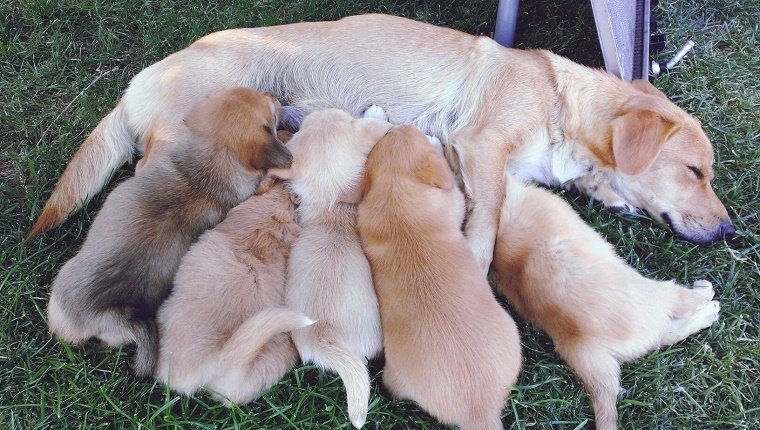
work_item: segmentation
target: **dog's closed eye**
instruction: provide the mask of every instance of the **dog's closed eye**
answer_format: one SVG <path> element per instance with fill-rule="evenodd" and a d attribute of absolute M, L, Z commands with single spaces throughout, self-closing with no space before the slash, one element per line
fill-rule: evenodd
<path fill-rule="evenodd" d="M 694 166 L 687 166 L 687 167 L 696 177 L 696 178 L 700 180 L 704 178 L 705 175 L 704 174 L 700 169 Z"/>

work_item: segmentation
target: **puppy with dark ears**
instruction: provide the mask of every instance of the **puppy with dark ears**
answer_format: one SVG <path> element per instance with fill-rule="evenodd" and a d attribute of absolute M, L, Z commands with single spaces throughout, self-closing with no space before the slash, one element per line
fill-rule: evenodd
<path fill-rule="evenodd" d="M 294 330 L 291 337 L 303 361 L 337 372 L 346 386 L 349 420 L 358 429 L 366 422 L 370 392 L 370 381 L 365 361 L 382 351 L 382 336 L 379 313 L 369 265 L 361 247 L 356 226 L 356 201 L 366 158 L 372 147 L 392 126 L 386 121 L 370 118 L 356 119 L 336 108 L 313 113 L 306 117 L 299 130 L 287 144 L 294 158 L 291 170 L 274 169 L 272 174 L 289 179 L 289 185 L 301 201 L 298 210 L 302 231 L 292 248 L 289 261 L 286 288 L 287 306 L 316 320 L 314 325 Z M 364 116 L 384 114 L 381 109 L 373 107 Z"/>
<path fill-rule="evenodd" d="M 520 342 L 515 323 L 497 302 L 471 251 L 461 230 L 465 209 L 464 197 L 455 184 L 454 176 L 440 151 L 432 146 L 418 129 L 408 125 L 395 127 L 374 147 L 368 158 L 365 176 L 365 194 L 358 208 L 358 226 L 362 243 L 372 269 L 382 322 L 385 356 L 383 383 L 397 397 L 414 401 L 438 420 L 467 430 L 502 429 L 500 414 L 512 385 L 516 382 L 521 363 Z"/>
<path fill-rule="evenodd" d="M 175 278 L 173 291 L 158 311 L 157 321 L 160 335 L 160 350 L 155 377 L 175 390 L 189 396 L 200 388 L 206 388 L 225 403 L 243 404 L 254 399 L 282 378 L 296 363 L 298 356 L 289 336 L 291 329 L 313 324 L 308 317 L 285 308 L 285 280 L 286 264 L 291 244 L 297 238 L 300 228 L 296 221 L 292 195 L 283 183 L 279 181 L 262 195 L 253 196 L 233 209 L 219 225 L 203 234 L 183 258 Z"/>
<path fill-rule="evenodd" d="M 558 353 L 583 381 L 591 398 L 598 430 L 612 430 L 617 428 L 617 395 L 620 389 L 620 364 L 638 358 L 659 347 L 673 344 L 710 325 L 718 319 L 719 302 L 711 300 L 715 292 L 708 281 L 696 281 L 692 290 L 670 281 L 657 281 L 645 278 L 616 255 L 612 247 L 592 228 L 588 226 L 564 200 L 546 190 L 521 183 L 517 179 L 506 175 L 506 198 L 502 208 L 493 261 L 498 288 L 524 319 L 545 330 L 552 339 Z"/>
<path fill-rule="evenodd" d="M 53 283 L 48 309 L 48 326 L 56 337 L 75 344 L 96 337 L 111 347 L 133 342 L 138 346 L 133 368 L 140 376 L 152 375 L 158 349 L 158 338 L 155 320 L 156 311 L 171 289 L 173 278 L 182 257 L 201 233 L 219 222 L 229 210 L 254 193 L 267 168 L 288 168 L 292 160 L 290 153 L 275 135 L 280 105 L 272 96 L 245 88 L 231 88 L 210 96 L 191 111 L 185 122 L 192 138 L 179 142 L 167 157 L 153 160 L 136 176 L 127 180 L 112 191 L 94 221 L 81 250 L 63 266 Z"/>

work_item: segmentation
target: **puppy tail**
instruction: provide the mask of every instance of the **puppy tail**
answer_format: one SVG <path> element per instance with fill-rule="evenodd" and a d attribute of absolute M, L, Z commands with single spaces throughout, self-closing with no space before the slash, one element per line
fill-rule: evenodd
<path fill-rule="evenodd" d="M 295 329 L 312 325 L 315 321 L 302 314 L 286 308 L 272 307 L 263 310 L 248 318 L 230 337 L 223 346 L 220 356 L 225 362 L 231 362 L 241 366 L 249 365 L 256 357 L 264 345 L 274 336 L 280 333 L 289 332 Z M 223 367 L 227 367 L 231 364 L 223 364 Z"/>
<path fill-rule="evenodd" d="M 97 126 L 75 153 L 60 178 L 54 190 L 32 228 L 24 239 L 24 243 L 62 223 L 69 215 L 80 208 L 107 183 L 114 170 L 130 160 L 134 151 L 135 136 L 128 125 L 125 109 L 120 102 Z"/>
<path fill-rule="evenodd" d="M 154 319 L 148 319 L 131 322 L 129 329 L 133 335 L 136 346 L 136 353 L 133 364 L 133 369 L 138 376 L 145 377 L 151 376 L 156 363 L 159 348 L 158 339 L 158 331 L 156 323 Z"/>
<path fill-rule="evenodd" d="M 369 373 L 365 361 L 340 344 L 329 343 L 321 339 L 313 346 L 312 361 L 320 367 L 335 371 L 341 378 L 346 388 L 349 419 L 355 428 L 360 428 L 365 424 L 368 411 L 368 406 L 370 394 L 370 386 Z"/>

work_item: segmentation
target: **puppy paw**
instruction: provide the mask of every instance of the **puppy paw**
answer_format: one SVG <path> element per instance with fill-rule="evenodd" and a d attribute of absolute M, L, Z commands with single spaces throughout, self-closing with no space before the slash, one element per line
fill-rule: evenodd
<path fill-rule="evenodd" d="M 691 318 L 694 324 L 698 326 L 700 330 L 708 327 L 718 320 L 719 317 L 720 305 L 718 301 L 712 300 L 698 307 L 695 311 Z"/>
<path fill-rule="evenodd" d="M 389 119 L 385 111 L 380 107 L 376 105 L 372 105 L 366 109 L 362 114 L 362 118 L 366 118 L 375 119 L 386 121 Z"/>

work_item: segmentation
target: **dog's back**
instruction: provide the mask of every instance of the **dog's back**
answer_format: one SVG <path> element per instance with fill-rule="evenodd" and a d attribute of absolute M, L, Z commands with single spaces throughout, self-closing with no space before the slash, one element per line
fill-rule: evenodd
<path fill-rule="evenodd" d="M 520 366 L 520 344 L 515 323 L 497 303 L 486 280 L 481 274 L 460 230 L 464 209 L 463 197 L 453 186 L 455 181 L 443 158 L 431 149 L 426 161 L 421 161 L 410 176 L 383 169 L 385 163 L 400 163 L 399 158 L 418 160 L 417 154 L 404 152 L 405 139 L 416 139 L 419 145 L 429 146 L 422 133 L 404 128 L 395 129 L 378 144 L 368 160 L 369 190 L 360 205 L 359 224 L 362 240 L 372 267 L 383 323 L 386 363 L 383 375 L 384 384 L 397 396 L 414 400 L 439 420 L 472 429 L 502 428 L 499 416 L 510 388 L 516 381 Z"/>

